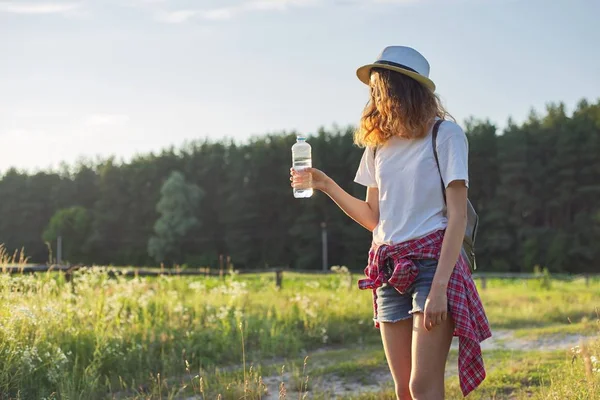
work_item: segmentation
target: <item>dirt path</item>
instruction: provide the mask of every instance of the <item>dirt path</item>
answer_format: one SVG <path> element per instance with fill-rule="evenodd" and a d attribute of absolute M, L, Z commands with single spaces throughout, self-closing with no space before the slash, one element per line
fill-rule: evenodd
<path fill-rule="evenodd" d="M 524 350 L 551 351 L 567 349 L 579 344 L 581 340 L 585 340 L 588 336 L 577 334 L 572 334 L 546 335 L 535 339 L 521 338 L 516 338 L 511 330 L 498 330 L 493 332 L 493 336 L 482 343 L 482 350 L 502 349 L 511 350 Z M 453 344 L 453 348 L 457 348 L 458 344 L 455 337 Z"/>
<path fill-rule="evenodd" d="M 522 351 L 552 351 L 566 349 L 576 346 L 586 337 L 582 335 L 549 335 L 534 339 L 516 338 L 511 330 L 495 330 L 491 338 L 482 343 L 482 352 L 500 349 Z M 363 382 L 349 381 L 335 374 L 329 374 L 323 377 L 309 377 L 311 390 L 321 393 L 329 393 L 330 398 L 340 398 L 361 392 L 376 392 L 385 387 L 392 387 L 393 383 L 385 363 L 380 370 L 371 371 Z M 268 388 L 268 393 L 264 400 L 279 400 L 279 386 L 283 379 L 287 387 L 291 379 L 290 373 L 282 376 L 274 376 L 262 377 Z M 446 370 L 446 377 L 456 376 L 457 372 L 456 361 L 448 362 Z M 286 399 L 303 398 L 298 391 L 291 391 L 288 386 Z M 458 338 L 454 338 L 451 349 L 458 349 Z M 330 351 L 325 348 L 315 351 L 320 353 Z M 307 399 L 312 398 L 308 392 Z"/>

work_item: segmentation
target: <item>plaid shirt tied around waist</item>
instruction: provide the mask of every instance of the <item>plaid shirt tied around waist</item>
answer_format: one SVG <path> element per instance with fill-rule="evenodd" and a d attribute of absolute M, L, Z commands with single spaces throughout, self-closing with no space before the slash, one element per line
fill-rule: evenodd
<path fill-rule="evenodd" d="M 485 379 L 486 374 L 481 351 L 480 343 L 491 336 L 489 324 L 480 298 L 467 263 L 461 254 L 456 264 L 448 283 L 447 294 L 449 313 L 455 322 L 455 327 L 453 335 L 459 337 L 459 354 L 458 361 L 459 379 L 462 393 L 465 397 Z M 439 259 L 445 231 L 440 230 L 421 238 L 394 245 L 372 246 L 369 252 L 369 261 L 365 271 L 366 278 L 358 281 L 359 289 L 372 289 L 374 316 L 377 321 L 377 298 L 376 289 L 386 283 L 394 287 L 399 293 L 404 294 L 411 286 L 418 274 L 418 269 L 414 263 L 413 259 Z M 391 270 L 386 272 L 386 263 L 391 260 Z M 379 323 L 375 322 L 375 326 L 379 328 Z"/>

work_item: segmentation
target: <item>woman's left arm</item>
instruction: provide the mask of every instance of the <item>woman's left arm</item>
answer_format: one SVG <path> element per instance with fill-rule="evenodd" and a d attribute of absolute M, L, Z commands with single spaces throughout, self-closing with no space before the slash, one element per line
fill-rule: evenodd
<path fill-rule="evenodd" d="M 447 293 L 447 288 L 450 277 L 458 260 L 466 228 L 467 220 L 467 188 L 464 180 L 455 180 L 450 183 L 446 190 L 447 214 L 448 222 L 442 246 L 440 257 L 429 295 L 426 302 L 424 313 L 424 322 L 426 330 L 430 330 L 435 326 L 447 319 L 448 310 Z"/>

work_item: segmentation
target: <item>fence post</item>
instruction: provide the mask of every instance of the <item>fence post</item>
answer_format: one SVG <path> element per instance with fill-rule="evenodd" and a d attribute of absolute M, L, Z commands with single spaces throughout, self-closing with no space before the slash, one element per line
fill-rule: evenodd
<path fill-rule="evenodd" d="M 65 272 L 65 278 L 66 282 L 70 283 L 71 289 L 71 291 L 74 295 L 76 292 L 75 283 L 73 273 L 74 275 L 74 269 L 70 267 Z"/>
<path fill-rule="evenodd" d="M 276 271 L 275 269 L 276 279 L 276 285 L 277 289 L 282 289 L 283 271 L 284 270 L 278 269 Z"/>
<path fill-rule="evenodd" d="M 323 272 L 327 272 L 328 270 L 328 249 L 327 224 L 324 222 L 321 223 L 322 237 L 322 268 Z"/>
<path fill-rule="evenodd" d="M 62 237 L 60 234 L 57 238 L 57 256 L 56 263 L 57 265 L 61 265 L 62 263 Z"/>
<path fill-rule="evenodd" d="M 481 278 L 481 284 L 482 290 L 485 290 L 487 286 L 487 284 L 486 277 L 482 275 Z"/>

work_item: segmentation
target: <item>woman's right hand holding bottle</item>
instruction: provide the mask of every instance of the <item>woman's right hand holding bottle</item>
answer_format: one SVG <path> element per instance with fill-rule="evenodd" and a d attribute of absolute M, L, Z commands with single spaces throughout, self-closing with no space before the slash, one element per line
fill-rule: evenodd
<path fill-rule="evenodd" d="M 328 187 L 332 180 L 323 172 L 315 168 L 304 168 L 297 171 L 292 168 L 290 170 L 290 176 L 291 186 L 296 189 L 306 189 L 310 188 L 326 192 Z"/>

